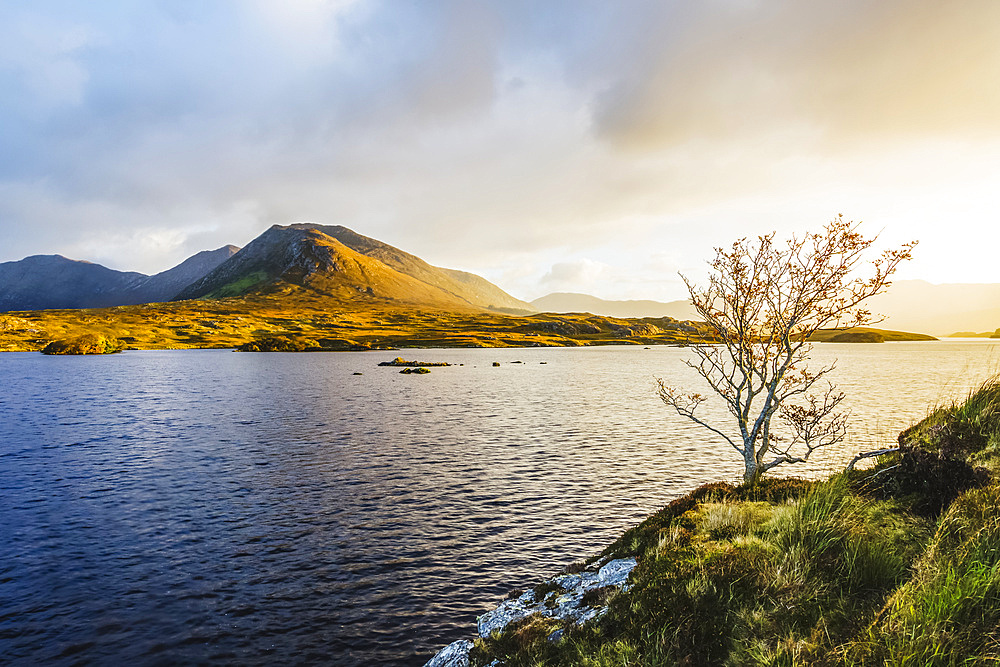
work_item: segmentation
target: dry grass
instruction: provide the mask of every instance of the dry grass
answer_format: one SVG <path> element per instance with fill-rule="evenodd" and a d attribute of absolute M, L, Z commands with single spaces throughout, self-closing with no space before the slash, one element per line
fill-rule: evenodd
<path fill-rule="evenodd" d="M 423 309 L 367 300 L 352 305 L 303 293 L 268 296 L 238 297 L 92 309 L 49 310 L 0 314 L 0 351 L 42 350 L 48 342 L 93 334 L 119 339 L 130 349 L 232 348 L 273 336 L 309 342 L 304 346 L 338 350 L 401 347 L 518 347 L 611 344 L 681 344 L 704 339 L 698 333 L 670 318 L 626 320 L 581 314 L 517 316 L 482 310 L 445 310 Z"/>

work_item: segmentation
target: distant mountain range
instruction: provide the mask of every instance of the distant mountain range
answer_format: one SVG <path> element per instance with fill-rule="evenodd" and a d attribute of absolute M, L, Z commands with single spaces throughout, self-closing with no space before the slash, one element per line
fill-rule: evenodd
<path fill-rule="evenodd" d="M 688 300 L 661 302 L 650 300 L 627 300 L 619 301 L 605 300 L 587 294 L 559 292 L 541 297 L 530 302 L 534 309 L 543 312 L 588 312 L 594 314 L 620 318 L 671 317 L 680 320 L 690 320 L 699 319 L 696 311 Z"/>
<path fill-rule="evenodd" d="M 872 299 L 868 304 L 870 311 L 887 316 L 878 327 L 909 331 L 916 331 L 938 335 L 946 335 L 961 331 L 973 331 L 980 332 L 993 331 L 1000 327 L 1000 284 L 978 284 L 970 283 L 934 284 L 920 280 L 901 280 L 894 282 L 888 292 Z"/>
<path fill-rule="evenodd" d="M 885 317 L 876 326 L 881 328 L 946 336 L 959 331 L 991 332 L 1000 327 L 1000 284 L 934 284 L 920 280 L 902 280 L 894 282 L 887 292 L 865 303 L 874 314 Z M 682 320 L 700 319 L 688 301 L 659 302 L 655 301 L 608 301 L 584 294 L 566 293 L 555 293 L 533 300 L 530 304 L 538 310 L 549 312 L 586 312 L 613 317 L 656 317 L 667 316 Z"/>
<path fill-rule="evenodd" d="M 153 276 L 132 272 L 115 271 L 99 265 L 54 256 L 36 256 L 0 265 L 0 311 L 101 307 L 164 301 L 235 296 L 294 295 L 340 302 L 400 303 L 445 308 L 491 309 L 508 312 L 532 312 L 533 308 L 480 277 L 470 273 L 432 266 L 418 257 L 340 226 L 297 224 L 285 226 L 274 225 L 242 249 L 232 246 L 199 253 L 176 267 Z"/>
<path fill-rule="evenodd" d="M 355 305 L 396 303 L 448 309 L 484 309 L 521 314 L 543 311 L 557 313 L 581 312 L 617 318 L 670 317 L 680 320 L 698 319 L 689 301 L 660 302 L 649 300 L 612 301 L 577 293 L 553 293 L 528 303 L 517 299 L 478 275 L 434 266 L 411 254 L 343 227 L 307 223 L 273 226 L 242 249 L 231 245 L 194 255 L 172 269 L 153 275 L 116 271 L 100 265 L 53 255 L 32 256 L 19 261 L 0 263 L 0 311 L 101 307 L 190 299 L 236 296 L 293 296 Z M 960 331 L 993 331 L 1000 326 L 1000 284 L 933 284 L 918 280 L 896 281 L 888 292 L 869 301 L 871 312 L 887 315 L 877 326 L 899 330 L 944 335 Z"/>

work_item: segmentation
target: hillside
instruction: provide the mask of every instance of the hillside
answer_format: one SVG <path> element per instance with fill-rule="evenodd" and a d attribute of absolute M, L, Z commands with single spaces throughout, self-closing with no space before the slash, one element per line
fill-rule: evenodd
<path fill-rule="evenodd" d="M 649 300 L 625 300 L 617 301 L 601 299 L 590 295 L 578 293 L 552 293 L 534 300 L 530 304 L 534 309 L 543 312 L 567 313 L 572 312 L 584 312 L 612 317 L 629 318 L 656 317 L 672 317 L 676 319 L 687 320 L 699 319 L 698 314 L 688 300 L 665 302 Z"/>
<path fill-rule="evenodd" d="M 239 249 L 234 246 L 226 246 L 217 250 L 200 252 L 175 267 L 151 276 L 142 273 L 117 271 L 94 263 L 69 259 L 59 255 L 41 255 L 28 257 L 18 261 L 0 263 L 0 312 L 6 311 L 104 307 L 165 301 L 170 299 L 191 282 L 210 271 L 230 257 Z"/>
<path fill-rule="evenodd" d="M 1000 384 L 985 385 L 963 404 L 941 407 L 899 436 L 900 451 L 880 457 L 873 467 L 843 472 L 824 481 L 771 478 L 754 487 L 710 483 L 668 504 L 594 557 L 527 591 L 516 591 L 503 602 L 504 617 L 473 640 L 460 640 L 449 646 L 453 655 L 466 654 L 475 667 L 501 663 L 510 667 L 534 665 L 812 665 L 987 665 L 1000 661 L 1000 524 L 995 513 L 1000 499 Z M 569 590 L 598 566 L 624 562 L 636 563 L 624 586 L 593 584 L 582 598 Z"/>
<path fill-rule="evenodd" d="M 246 295 L 282 295 L 290 299 L 305 293 L 320 295 L 335 302 L 381 304 L 392 303 L 463 309 L 530 309 L 529 305 L 514 298 L 478 276 L 434 267 L 417 257 L 343 227 L 308 224 L 274 225 L 231 258 L 179 293 L 174 300 L 217 298 Z"/>
<path fill-rule="evenodd" d="M 84 308 L 116 305 L 141 286 L 148 276 L 135 272 L 120 272 L 89 262 L 72 260 L 59 255 L 35 255 L 13 262 L 0 263 L 0 311 L 25 310 L 38 310 L 54 308 Z"/>
<path fill-rule="evenodd" d="M 384 243 L 357 233 L 343 226 L 327 226 L 308 223 L 291 224 L 292 229 L 314 229 L 334 238 L 355 251 L 379 261 L 399 272 L 440 288 L 472 304 L 492 309 L 512 309 L 527 312 L 533 312 L 531 305 L 513 297 L 480 276 L 467 272 L 433 266 L 416 256 Z"/>

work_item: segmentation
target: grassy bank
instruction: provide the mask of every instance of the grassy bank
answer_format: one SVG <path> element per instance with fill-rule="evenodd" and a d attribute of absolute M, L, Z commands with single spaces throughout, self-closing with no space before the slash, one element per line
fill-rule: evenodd
<path fill-rule="evenodd" d="M 551 641 L 554 621 L 530 616 L 488 639 L 477 641 L 471 657 L 473 665 L 485 665 L 498 658 L 506 665 L 980 665 L 1000 663 L 1000 443 L 1000 384 L 990 383 L 959 405 L 942 408 L 900 435 L 901 453 L 880 458 L 873 468 L 841 474 L 824 481 L 769 480 L 754 488 L 709 484 L 677 500 L 625 534 L 596 558 L 637 556 L 629 591 L 613 594 L 605 616 L 583 627 L 567 627 L 558 641 Z"/>
<path fill-rule="evenodd" d="M 415 308 L 397 304 L 360 302 L 352 306 L 302 295 L 280 296 L 237 297 L 103 308 L 0 313 L 0 351 L 40 350 L 50 343 L 93 334 L 120 341 L 128 349 L 167 349 L 263 347 L 292 350 L 318 349 L 343 350 L 414 347 L 518 347 L 629 344 L 682 344 L 711 340 L 703 324 L 677 321 L 670 318 L 620 319 L 584 314 L 542 314 L 520 316 L 478 309 L 451 311 Z"/>

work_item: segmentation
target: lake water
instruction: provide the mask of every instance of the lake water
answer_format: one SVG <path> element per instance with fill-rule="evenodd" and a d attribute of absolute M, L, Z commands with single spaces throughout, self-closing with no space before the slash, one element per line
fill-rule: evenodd
<path fill-rule="evenodd" d="M 654 375 L 701 390 L 682 363 L 690 351 L 678 348 L 605 347 L 601 348 L 404 351 L 405 357 L 460 364 L 417 377 L 376 365 L 397 353 L 242 354 L 229 351 L 145 351 L 102 357 L 48 357 L 35 353 L 0 354 L 0 662 L 30 664 L 322 663 L 420 665 L 444 643 L 473 635 L 475 618 L 514 588 L 528 587 L 571 562 L 594 554 L 643 516 L 705 480 L 738 478 L 741 464 L 731 449 L 667 411 L 654 393 Z M 836 376 L 855 414 L 853 440 L 841 454 L 819 460 L 810 472 L 832 468 L 860 449 L 875 447 L 927 412 L 931 405 L 958 398 L 998 368 L 999 341 L 817 345 L 815 363 L 840 358 Z"/>

